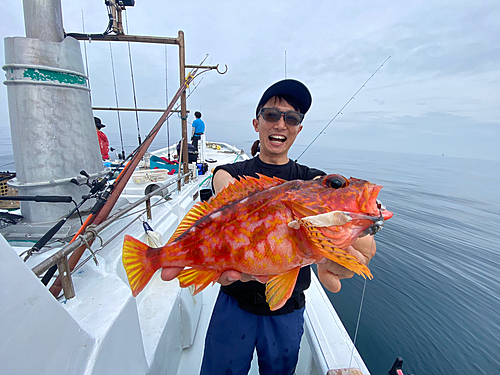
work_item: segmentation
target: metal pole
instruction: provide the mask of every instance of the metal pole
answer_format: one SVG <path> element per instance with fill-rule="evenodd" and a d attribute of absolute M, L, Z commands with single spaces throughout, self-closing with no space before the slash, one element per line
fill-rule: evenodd
<path fill-rule="evenodd" d="M 181 111 L 182 133 L 183 143 L 181 160 L 183 160 L 183 174 L 186 174 L 188 170 L 188 142 L 187 119 L 186 92 L 185 89 L 181 95 Z M 185 72 L 185 54 L 184 33 L 181 29 L 178 34 L 179 56 L 180 83 L 181 86 L 184 85 L 186 77 Z M 186 176 L 185 183 L 187 183 L 189 178 L 190 177 Z"/>
<path fill-rule="evenodd" d="M 35 1 L 31 0 L 23 0 L 23 5 L 26 37 L 52 42 L 61 42 L 64 38 L 64 34 L 62 18 L 62 9 L 60 0 L 39 0 Z"/>

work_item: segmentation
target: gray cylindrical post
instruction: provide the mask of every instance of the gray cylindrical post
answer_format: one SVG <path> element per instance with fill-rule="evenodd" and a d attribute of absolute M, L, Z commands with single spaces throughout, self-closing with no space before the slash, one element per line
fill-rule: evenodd
<path fill-rule="evenodd" d="M 64 39 L 64 32 L 63 27 L 61 1 L 59 0 L 23 0 L 23 5 L 26 37 L 30 38 L 34 38 L 45 41 L 60 42 Z"/>
<path fill-rule="evenodd" d="M 91 106 L 88 83 L 83 64 L 79 43 L 73 38 L 64 38 L 63 32 L 60 0 L 24 0 L 25 19 L 27 37 L 8 37 L 4 39 L 5 53 L 5 70 L 12 141 L 17 178 L 9 181 L 9 185 L 17 189 L 20 195 L 71 195 L 77 203 L 90 190 L 85 186 L 77 186 L 71 183 L 72 179 L 78 177 L 80 171 L 84 170 L 94 178 L 105 173 L 101 157 Z M 25 223 L 51 223 L 67 215 L 73 207 L 68 204 L 51 204 L 31 202 L 21 202 L 21 210 Z M 81 208 L 87 209 L 94 202 L 90 201 Z"/>

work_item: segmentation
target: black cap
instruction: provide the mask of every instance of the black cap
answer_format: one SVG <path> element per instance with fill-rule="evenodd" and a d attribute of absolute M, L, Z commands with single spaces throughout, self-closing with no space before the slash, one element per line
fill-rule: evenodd
<path fill-rule="evenodd" d="M 275 83 L 268 88 L 264 93 L 261 98 L 258 104 L 256 112 L 256 118 L 259 114 L 258 112 L 261 107 L 266 104 L 268 100 L 277 95 L 287 95 L 292 97 L 296 99 L 298 103 L 300 113 L 305 114 L 309 109 L 311 105 L 312 101 L 312 97 L 308 89 L 302 82 L 292 79 L 285 79 Z"/>
<path fill-rule="evenodd" d="M 95 125 L 98 129 L 100 129 L 106 126 L 104 124 L 103 125 L 100 118 L 96 117 L 94 117 Z"/>

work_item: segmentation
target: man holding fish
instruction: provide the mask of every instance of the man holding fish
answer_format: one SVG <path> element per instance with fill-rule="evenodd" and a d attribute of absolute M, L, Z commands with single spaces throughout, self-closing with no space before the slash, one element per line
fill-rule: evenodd
<path fill-rule="evenodd" d="M 259 370 L 261 374 L 293 374 L 298 360 L 298 353 L 303 332 L 305 297 L 303 291 L 309 287 L 311 279 L 310 265 L 300 268 L 293 292 L 288 300 L 279 308 L 271 310 L 266 299 L 266 288 L 264 284 L 270 280 L 268 276 L 255 276 L 232 270 L 224 271 L 218 280 L 222 287 L 214 308 L 206 339 L 201 374 L 247 374 L 256 347 L 259 360 Z M 258 104 L 253 125 L 255 131 L 259 133 L 260 153 L 253 159 L 219 167 L 214 171 L 213 188 L 217 194 L 243 176 L 258 177 L 257 173 L 269 177 L 277 177 L 286 181 L 299 180 L 311 180 L 325 176 L 324 172 L 301 165 L 289 159 L 288 151 L 303 128 L 302 121 L 312 102 L 311 94 L 305 85 L 298 81 L 290 79 L 285 79 L 270 86 L 264 93 Z M 341 280 L 353 277 L 354 272 L 325 257 L 318 262 L 318 276 L 323 285 L 333 293 L 341 290 Z M 345 250 L 366 267 L 375 254 L 376 246 L 372 235 L 359 238 Z M 177 267 L 169 267 L 162 270 L 161 278 L 167 281 L 177 277 L 183 268 Z"/>

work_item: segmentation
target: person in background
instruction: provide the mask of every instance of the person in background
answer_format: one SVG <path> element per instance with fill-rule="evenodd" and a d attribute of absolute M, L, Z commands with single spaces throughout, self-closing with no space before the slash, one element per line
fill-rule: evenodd
<path fill-rule="evenodd" d="M 234 270 L 225 271 L 217 281 L 222 285 L 214 307 L 207 333 L 201 371 L 203 375 L 225 374 L 242 375 L 248 373 L 255 348 L 257 352 L 260 375 L 283 374 L 293 374 L 297 365 L 300 343 L 304 330 L 305 291 L 311 284 L 311 269 L 308 265 L 300 270 L 292 296 L 281 309 L 271 311 L 265 299 L 265 284 L 267 277 L 247 275 Z M 299 164 L 289 159 L 288 151 L 303 128 L 302 121 L 312 102 L 311 94 L 305 85 L 297 80 L 285 79 L 270 86 L 263 94 L 257 106 L 255 119 L 252 120 L 254 130 L 259 133 L 260 151 L 255 157 L 244 161 L 220 166 L 215 169 L 213 179 L 213 189 L 216 194 L 241 176 L 250 176 L 257 177 L 257 173 L 286 180 L 310 180 L 326 174 L 322 171 Z M 323 285 L 332 292 L 338 292 L 341 287 L 341 279 L 353 278 L 353 272 L 325 258 L 317 264 L 318 276 Z M 373 236 L 368 235 L 357 240 L 346 250 L 366 265 L 375 254 L 376 248 Z M 161 276 L 163 280 L 170 280 L 177 276 L 182 268 L 163 268 Z"/>
<path fill-rule="evenodd" d="M 252 144 L 251 149 L 251 153 L 252 157 L 255 157 L 260 151 L 260 140 L 257 140 Z"/>
<path fill-rule="evenodd" d="M 192 126 L 192 145 L 196 148 L 194 149 L 198 150 L 198 142 L 201 138 L 201 135 L 203 135 L 205 131 L 205 123 L 201 120 L 202 114 L 198 111 L 196 111 L 195 114 L 196 119 L 193 121 Z"/>
<path fill-rule="evenodd" d="M 103 131 L 101 129 L 106 126 L 102 123 L 100 118 L 96 117 L 94 117 L 95 125 L 96 126 L 99 143 L 101 155 L 103 160 L 108 160 L 110 159 L 109 154 L 109 141 L 107 137 Z"/>

